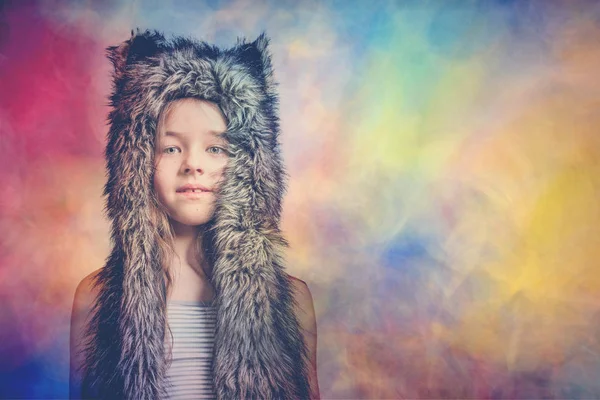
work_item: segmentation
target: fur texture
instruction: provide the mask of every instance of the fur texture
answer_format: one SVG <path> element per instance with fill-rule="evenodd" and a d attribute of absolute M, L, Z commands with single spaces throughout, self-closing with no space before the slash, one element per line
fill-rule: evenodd
<path fill-rule="evenodd" d="M 128 41 L 106 50 L 114 66 L 114 80 L 106 155 L 108 179 L 104 191 L 107 215 L 111 221 L 112 251 L 97 279 L 99 293 L 87 331 L 86 358 L 84 368 L 84 397 L 115 399 L 158 399 L 164 397 L 167 366 L 165 343 L 166 321 L 166 287 L 156 245 L 159 228 L 153 225 L 150 213 L 155 130 L 160 112 L 169 101 L 189 97 L 212 101 L 218 104 L 226 118 L 228 126 L 226 134 L 232 154 L 225 172 L 225 181 L 218 194 L 213 225 L 214 266 L 211 280 L 216 290 L 217 322 L 214 356 L 214 381 L 218 399 L 279 399 L 308 398 L 307 352 L 294 311 L 293 288 L 283 265 L 282 251 L 287 245 L 279 229 L 282 197 L 285 189 L 285 174 L 280 155 L 277 98 L 267 38 L 263 33 L 253 43 L 240 40 L 232 49 L 222 49 L 182 36 L 167 41 L 158 31 L 136 31 Z"/>

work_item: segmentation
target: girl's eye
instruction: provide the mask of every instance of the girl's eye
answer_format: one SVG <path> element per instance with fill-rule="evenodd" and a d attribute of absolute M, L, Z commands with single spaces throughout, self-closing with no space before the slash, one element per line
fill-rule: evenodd
<path fill-rule="evenodd" d="M 213 146 L 212 146 L 208 149 L 210 153 L 215 154 L 220 154 L 225 152 L 225 150 L 219 147 Z"/>
<path fill-rule="evenodd" d="M 179 151 L 180 153 L 180 149 L 177 147 L 172 146 L 164 149 L 163 152 L 167 154 L 175 154 Z"/>

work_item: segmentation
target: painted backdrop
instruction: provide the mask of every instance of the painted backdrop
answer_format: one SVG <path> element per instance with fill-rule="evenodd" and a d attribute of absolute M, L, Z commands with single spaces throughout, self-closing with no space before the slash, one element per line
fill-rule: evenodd
<path fill-rule="evenodd" d="M 74 289 L 83 276 L 103 265 L 110 244 L 101 194 L 105 178 L 102 152 L 105 139 L 110 66 L 103 49 L 128 38 L 133 27 L 161 29 L 167 34 L 188 34 L 227 47 L 239 36 L 255 37 L 264 29 L 271 36 L 276 78 L 280 83 L 283 152 L 290 176 L 282 228 L 292 244 L 287 255 L 288 271 L 306 281 L 314 296 L 318 327 L 318 371 L 323 398 L 600 398 L 600 8 L 597 2 L 509 0 L 453 1 L 157 1 L 49 1 L 3 1 L 0 35 L 0 398 L 62 398 L 67 397 L 69 318 Z"/>

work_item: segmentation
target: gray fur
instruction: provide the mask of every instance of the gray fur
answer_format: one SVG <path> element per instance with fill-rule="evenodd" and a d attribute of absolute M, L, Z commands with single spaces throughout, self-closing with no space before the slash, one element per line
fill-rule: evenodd
<path fill-rule="evenodd" d="M 219 104 L 228 122 L 227 136 L 232 154 L 218 198 L 211 232 L 215 252 L 212 282 L 216 290 L 217 320 L 214 367 L 214 382 L 219 399 L 279 399 L 308 398 L 307 353 L 295 314 L 292 286 L 285 271 L 282 253 L 287 244 L 279 229 L 282 199 L 286 175 L 281 161 L 279 144 L 278 102 L 266 36 L 262 34 L 252 44 L 240 39 L 234 48 L 224 50 L 191 39 L 178 37 L 168 41 L 157 31 L 136 31 L 130 39 L 107 50 L 115 69 L 106 157 L 108 178 L 104 191 L 107 215 L 111 221 L 112 251 L 96 282 L 100 291 L 87 332 L 86 358 L 84 368 L 84 396 L 97 398 L 158 399 L 165 395 L 166 362 L 164 344 L 166 325 L 166 287 L 155 244 L 159 232 L 149 216 L 152 181 L 154 136 L 159 114 L 168 101 L 190 96 Z"/>

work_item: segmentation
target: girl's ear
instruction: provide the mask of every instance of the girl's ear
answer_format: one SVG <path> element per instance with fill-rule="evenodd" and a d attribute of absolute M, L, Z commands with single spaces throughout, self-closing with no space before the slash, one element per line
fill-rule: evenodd
<path fill-rule="evenodd" d="M 131 30 L 131 38 L 116 46 L 111 46 L 106 49 L 106 55 L 112 63 L 114 68 L 114 79 L 118 80 L 123 77 L 127 69 L 127 66 L 133 63 L 137 60 L 155 55 L 165 42 L 164 36 L 160 32 L 147 30 L 142 33 L 137 27 L 135 31 Z"/>

